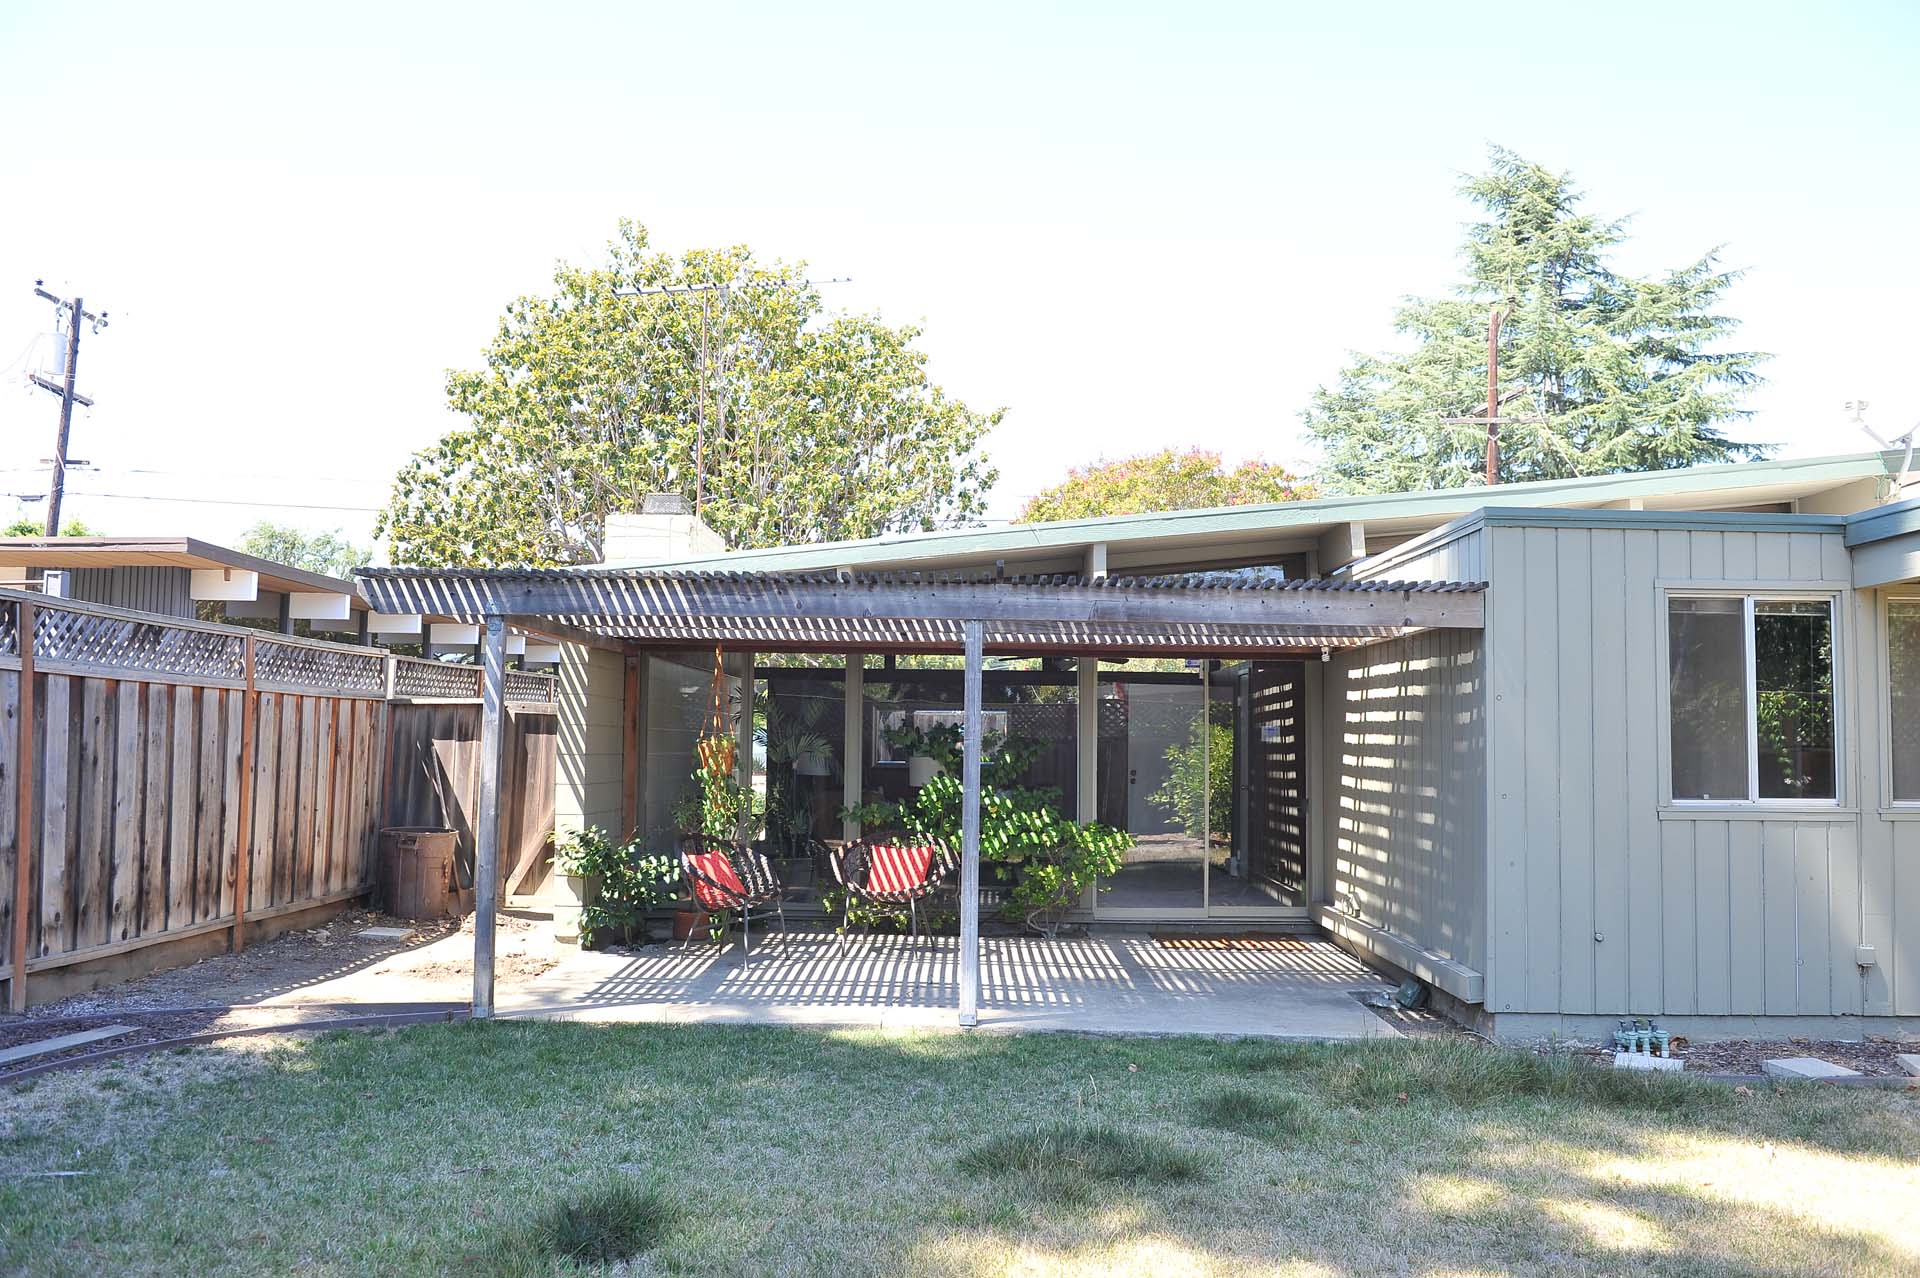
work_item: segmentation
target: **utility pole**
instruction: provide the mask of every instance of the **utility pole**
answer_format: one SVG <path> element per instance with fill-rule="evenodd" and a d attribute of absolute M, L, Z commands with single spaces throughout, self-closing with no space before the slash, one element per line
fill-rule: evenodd
<path fill-rule="evenodd" d="M 1487 435 L 1485 459 L 1486 484 L 1490 487 L 1498 484 L 1499 447 L 1498 338 L 1503 316 L 1501 309 L 1496 306 L 1490 313 L 1489 323 L 1487 385 Z"/>
<path fill-rule="evenodd" d="M 1490 487 L 1499 484 L 1499 427 L 1504 424 L 1540 423 L 1547 419 L 1541 416 L 1501 417 L 1500 410 L 1498 344 L 1501 327 L 1507 313 L 1503 308 L 1495 306 L 1490 313 L 1488 327 L 1487 394 L 1485 415 L 1481 417 L 1451 417 L 1441 419 L 1445 424 L 1484 424 L 1486 428 L 1485 459 L 1485 483 Z M 1506 398 L 1514 398 L 1524 392 L 1517 390 Z"/>
<path fill-rule="evenodd" d="M 106 311 L 96 315 L 85 310 L 82 298 L 63 299 L 45 290 L 42 281 L 37 280 L 34 290 L 37 296 L 55 303 L 57 309 L 65 312 L 68 330 L 63 382 L 57 383 L 35 373 L 30 375 L 32 381 L 41 388 L 60 395 L 61 407 L 52 470 L 45 535 L 51 538 L 58 535 L 68 457 L 72 412 L 75 402 L 91 408 L 94 401 L 76 391 L 77 358 L 80 342 L 80 331 L 83 320 L 91 320 L 96 334 L 108 325 Z"/>

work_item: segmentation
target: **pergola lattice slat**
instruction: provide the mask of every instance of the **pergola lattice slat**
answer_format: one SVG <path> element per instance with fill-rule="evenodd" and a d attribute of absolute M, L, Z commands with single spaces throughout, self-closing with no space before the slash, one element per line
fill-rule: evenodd
<path fill-rule="evenodd" d="M 1150 579 L 983 579 L 963 576 L 911 579 L 905 573 L 868 577 L 827 574 L 721 574 L 639 570 L 385 570 L 362 573 L 362 592 L 382 611 L 435 612 L 477 621 L 491 615 L 555 622 L 580 632 L 641 645 L 708 644 L 769 649 L 960 651 L 965 621 L 983 621 L 987 647 L 999 651 L 1183 651 L 1197 653 L 1293 652 L 1374 642 L 1413 628 L 1482 626 L 1484 618 L 1483 588 L 1476 582 L 1368 583 L 1248 580 L 1225 573 Z"/>

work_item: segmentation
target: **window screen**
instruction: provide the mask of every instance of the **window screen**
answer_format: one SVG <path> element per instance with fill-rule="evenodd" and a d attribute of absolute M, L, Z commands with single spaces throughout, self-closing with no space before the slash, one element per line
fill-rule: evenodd
<path fill-rule="evenodd" d="M 1888 623 L 1892 788 L 1892 798 L 1899 802 L 1920 802 L 1920 600 L 1893 600 L 1888 603 Z"/>
<path fill-rule="evenodd" d="M 1745 657 L 1745 600 L 1735 597 L 1674 597 L 1669 600 L 1670 697 L 1673 797 L 1678 800 L 1744 800 L 1748 799 L 1748 720 Z"/>

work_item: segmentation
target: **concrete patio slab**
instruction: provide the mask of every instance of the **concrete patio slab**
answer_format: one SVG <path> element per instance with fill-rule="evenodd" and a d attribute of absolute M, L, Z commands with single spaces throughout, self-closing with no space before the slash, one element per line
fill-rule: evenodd
<path fill-rule="evenodd" d="M 1294 949 L 1251 951 L 1165 948 L 1144 933 L 1106 933 L 1072 940 L 990 939 L 982 943 L 981 1030 L 1256 1036 L 1323 1039 L 1398 1037 L 1400 1032 L 1367 1010 L 1353 994 L 1393 988 L 1376 973 L 1330 943 L 1310 939 Z M 664 1023 L 745 1023 L 892 1029 L 951 1029 L 957 1026 L 957 940 L 852 937 L 844 946 L 824 933 L 797 933 L 757 942 L 750 962 L 742 963 L 739 948 L 653 946 L 628 954 L 580 953 L 533 982 L 499 997 L 499 1015 Z"/>

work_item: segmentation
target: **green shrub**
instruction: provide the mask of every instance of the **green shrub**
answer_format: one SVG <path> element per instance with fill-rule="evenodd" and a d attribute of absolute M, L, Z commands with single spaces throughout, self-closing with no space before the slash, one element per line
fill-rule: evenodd
<path fill-rule="evenodd" d="M 636 931 L 643 931 L 649 910 L 665 908 L 676 899 L 681 875 L 677 857 L 648 852 L 639 839 L 617 844 L 598 826 L 567 832 L 556 839 L 555 871 L 566 875 L 593 879 L 596 885 L 591 899 L 581 912 L 580 929 L 583 942 L 589 946 L 613 936 L 630 943 Z"/>

